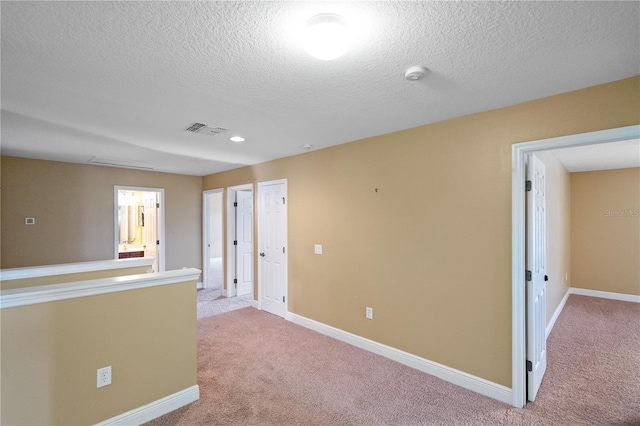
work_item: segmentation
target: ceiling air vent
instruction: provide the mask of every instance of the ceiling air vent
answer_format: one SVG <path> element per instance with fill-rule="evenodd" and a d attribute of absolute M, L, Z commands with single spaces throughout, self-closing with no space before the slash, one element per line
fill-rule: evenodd
<path fill-rule="evenodd" d="M 186 130 L 193 133 L 198 133 L 213 136 L 226 132 L 228 129 L 221 127 L 210 127 L 202 123 L 198 123 L 196 122 L 189 126 Z"/>
<path fill-rule="evenodd" d="M 111 158 L 95 156 L 88 162 L 92 164 L 113 167 L 128 168 L 132 169 L 147 170 L 154 170 L 161 166 L 160 165 L 146 162 L 126 159 Z"/>

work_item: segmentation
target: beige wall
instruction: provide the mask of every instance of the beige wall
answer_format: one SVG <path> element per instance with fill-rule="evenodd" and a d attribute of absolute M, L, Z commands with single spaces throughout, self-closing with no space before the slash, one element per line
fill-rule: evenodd
<path fill-rule="evenodd" d="M 570 174 L 554 155 L 552 150 L 534 154 L 545 164 L 546 192 L 546 250 L 547 266 L 546 273 L 549 278 L 546 286 L 547 308 L 547 325 L 570 287 L 571 247 L 570 224 Z"/>
<path fill-rule="evenodd" d="M 196 301 L 195 282 L 188 282 L 12 308 L 4 308 L 0 312 L 2 338 L 1 355 L 1 424 L 8 425 L 26 424 L 49 425 L 95 424 L 196 385 Z M 112 366 L 112 384 L 98 389 L 96 385 L 98 368 Z"/>
<path fill-rule="evenodd" d="M 3 156 L 1 160 L 2 190 L 2 220 L 1 227 L 2 247 L 0 267 L 7 268 L 110 259 L 114 258 L 114 186 L 135 186 L 165 189 L 166 239 L 166 270 L 188 267 L 201 268 L 201 177 L 181 175 L 10 157 Z M 29 226 L 24 224 L 25 217 L 34 217 L 37 224 Z"/>
<path fill-rule="evenodd" d="M 635 168 L 575 173 L 571 173 L 571 238 L 572 254 L 571 259 L 572 287 L 634 295 L 640 295 L 640 168 Z"/>
<path fill-rule="evenodd" d="M 511 383 L 511 149 L 513 143 L 640 124 L 640 79 L 636 77 L 561 95 L 372 138 L 205 177 L 202 188 L 212 189 L 287 177 L 289 193 L 288 308 L 292 312 L 510 387 Z M 374 307 L 374 320 L 365 320 L 365 306 Z M 314 255 L 315 244 L 323 244 L 324 255 Z"/>

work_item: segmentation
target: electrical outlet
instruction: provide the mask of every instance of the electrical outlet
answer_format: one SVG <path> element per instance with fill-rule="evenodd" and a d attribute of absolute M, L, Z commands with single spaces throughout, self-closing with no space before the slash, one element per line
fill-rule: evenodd
<path fill-rule="evenodd" d="M 103 387 L 111 384 L 111 366 L 101 368 L 97 370 L 97 388 Z"/>
<path fill-rule="evenodd" d="M 366 318 L 369 319 L 373 319 L 373 311 L 371 307 L 366 307 Z"/>

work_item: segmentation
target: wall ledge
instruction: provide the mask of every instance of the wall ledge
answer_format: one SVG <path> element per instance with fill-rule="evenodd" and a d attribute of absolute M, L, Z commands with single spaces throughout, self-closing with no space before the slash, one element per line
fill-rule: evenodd
<path fill-rule="evenodd" d="M 464 372 L 411 354 L 389 346 L 364 338 L 287 311 L 286 319 L 292 322 L 320 333 L 360 348 L 416 369 L 472 391 L 508 404 L 512 404 L 512 390 L 504 386 Z"/>
<path fill-rule="evenodd" d="M 142 258 L 117 259 L 72 263 L 26 267 L 4 269 L 0 270 L 0 280 L 12 280 L 33 278 L 56 275 L 72 274 L 102 270 L 108 270 L 130 268 L 144 266 L 151 266 L 155 258 Z"/>
<path fill-rule="evenodd" d="M 195 385 L 188 388 L 150 403 L 146 405 L 132 410 L 104 421 L 97 424 L 97 426 L 126 425 L 140 425 L 198 400 L 199 398 L 199 386 Z"/>
<path fill-rule="evenodd" d="M 0 290 L 0 308 L 2 309 L 76 298 L 138 289 L 179 283 L 187 281 L 198 281 L 201 271 L 193 267 L 171 271 L 123 276 L 91 280 L 14 289 Z"/>

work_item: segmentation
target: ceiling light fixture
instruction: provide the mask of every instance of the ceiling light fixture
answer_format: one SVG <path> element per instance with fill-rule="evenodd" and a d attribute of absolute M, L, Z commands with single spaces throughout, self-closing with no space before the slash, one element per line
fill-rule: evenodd
<path fill-rule="evenodd" d="M 333 60 L 343 55 L 348 50 L 350 43 L 350 36 L 346 22 L 341 16 L 334 14 L 327 13 L 317 15 L 309 19 L 307 23 L 303 39 L 303 45 L 308 52 L 313 56 L 322 60 Z"/>
<path fill-rule="evenodd" d="M 230 138 L 231 141 L 239 143 L 244 141 L 246 140 L 242 137 L 238 136 L 234 136 Z"/>

